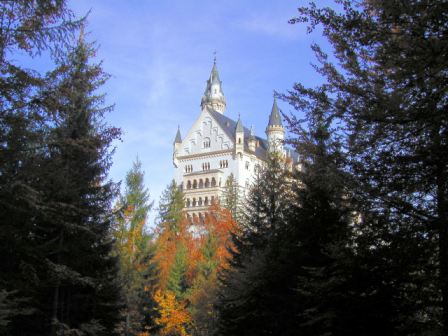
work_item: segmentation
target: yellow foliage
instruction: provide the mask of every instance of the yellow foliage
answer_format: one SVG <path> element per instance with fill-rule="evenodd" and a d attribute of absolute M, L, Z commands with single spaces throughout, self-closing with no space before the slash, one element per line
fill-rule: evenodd
<path fill-rule="evenodd" d="M 160 317 L 155 320 L 155 323 L 162 327 L 160 331 L 160 335 L 165 336 L 190 336 L 187 332 L 186 328 L 191 322 L 191 317 L 184 304 L 178 301 L 177 300 L 174 293 L 170 291 L 163 292 L 159 289 L 155 294 L 154 298 L 158 305 L 158 310 Z"/>

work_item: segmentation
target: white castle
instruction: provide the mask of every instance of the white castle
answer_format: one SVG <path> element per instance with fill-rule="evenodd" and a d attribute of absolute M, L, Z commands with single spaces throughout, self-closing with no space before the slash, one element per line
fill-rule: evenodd
<path fill-rule="evenodd" d="M 201 112 L 183 140 L 179 128 L 174 141 L 173 160 L 175 171 L 175 181 L 183 190 L 185 197 L 185 211 L 190 215 L 199 215 L 206 210 L 214 200 L 219 200 L 225 188 L 226 181 L 232 173 L 241 191 L 247 189 L 253 180 L 257 170 L 266 159 L 268 152 L 275 151 L 285 155 L 284 140 L 285 132 L 275 97 L 266 129 L 267 140 L 256 136 L 252 127 L 250 130 L 244 127 L 240 117 L 235 121 L 225 116 L 226 102 L 218 72 L 215 59 L 201 102 Z"/>

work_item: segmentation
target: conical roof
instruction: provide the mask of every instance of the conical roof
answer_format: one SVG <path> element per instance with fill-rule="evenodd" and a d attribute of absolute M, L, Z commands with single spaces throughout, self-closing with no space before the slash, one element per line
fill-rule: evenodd
<path fill-rule="evenodd" d="M 239 115 L 238 120 L 236 126 L 236 132 L 244 132 L 244 128 L 240 117 Z"/>
<path fill-rule="evenodd" d="M 182 140 L 180 131 L 180 127 L 178 127 L 178 128 L 174 142 L 174 144 L 178 143 L 182 143 Z"/>
<path fill-rule="evenodd" d="M 271 112 L 269 119 L 268 127 L 271 126 L 278 126 L 283 127 L 283 126 L 279 110 L 277 104 L 276 98 L 274 96 L 274 100 Z"/>

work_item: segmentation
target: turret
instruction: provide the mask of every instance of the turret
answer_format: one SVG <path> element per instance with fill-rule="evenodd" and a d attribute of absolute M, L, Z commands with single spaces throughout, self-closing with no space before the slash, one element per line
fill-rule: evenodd
<path fill-rule="evenodd" d="M 226 107 L 226 103 L 224 95 L 222 88 L 222 82 L 220 81 L 216 63 L 216 59 L 215 57 L 214 62 L 209 79 L 207 81 L 206 88 L 203 96 L 201 102 L 201 108 L 203 109 L 207 107 L 212 109 L 223 114 Z"/>
<path fill-rule="evenodd" d="M 270 116 L 268 125 L 266 129 L 266 133 L 268 142 L 268 148 L 270 152 L 277 152 L 284 153 L 283 145 L 284 141 L 285 131 L 282 122 L 279 110 L 277 104 L 276 98 L 274 96 L 274 100 Z"/>
<path fill-rule="evenodd" d="M 176 168 L 178 165 L 178 161 L 177 157 L 180 152 L 182 141 L 180 130 L 180 128 L 178 125 L 178 129 L 176 134 L 175 139 L 173 143 L 173 163 Z"/>
<path fill-rule="evenodd" d="M 235 131 L 235 152 L 238 157 L 238 155 L 242 156 L 244 152 L 244 128 L 240 117 L 239 115 Z"/>
<path fill-rule="evenodd" d="M 250 151 L 254 152 L 256 151 L 256 147 L 257 141 L 255 137 L 253 126 L 252 126 L 250 130 L 250 136 L 249 140 L 248 145 Z"/>

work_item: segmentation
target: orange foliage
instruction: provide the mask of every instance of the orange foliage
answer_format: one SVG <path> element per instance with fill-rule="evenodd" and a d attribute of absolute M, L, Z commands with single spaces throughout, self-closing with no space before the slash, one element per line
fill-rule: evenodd
<path fill-rule="evenodd" d="M 184 304 L 177 301 L 174 293 L 170 291 L 163 292 L 159 290 L 155 293 L 154 299 L 158 304 L 158 311 L 161 316 L 154 321 L 161 326 L 160 335 L 171 335 L 188 336 L 187 327 L 191 322 L 191 317 Z"/>
<path fill-rule="evenodd" d="M 210 207 L 209 211 L 206 215 L 204 223 L 206 230 L 215 237 L 217 241 L 216 256 L 218 264 L 218 268 L 223 268 L 228 266 L 228 262 L 231 255 L 230 251 L 233 251 L 235 248 L 231 241 L 231 234 L 237 232 L 237 223 L 232 216 L 231 212 L 227 208 L 222 208 L 216 203 Z"/>

